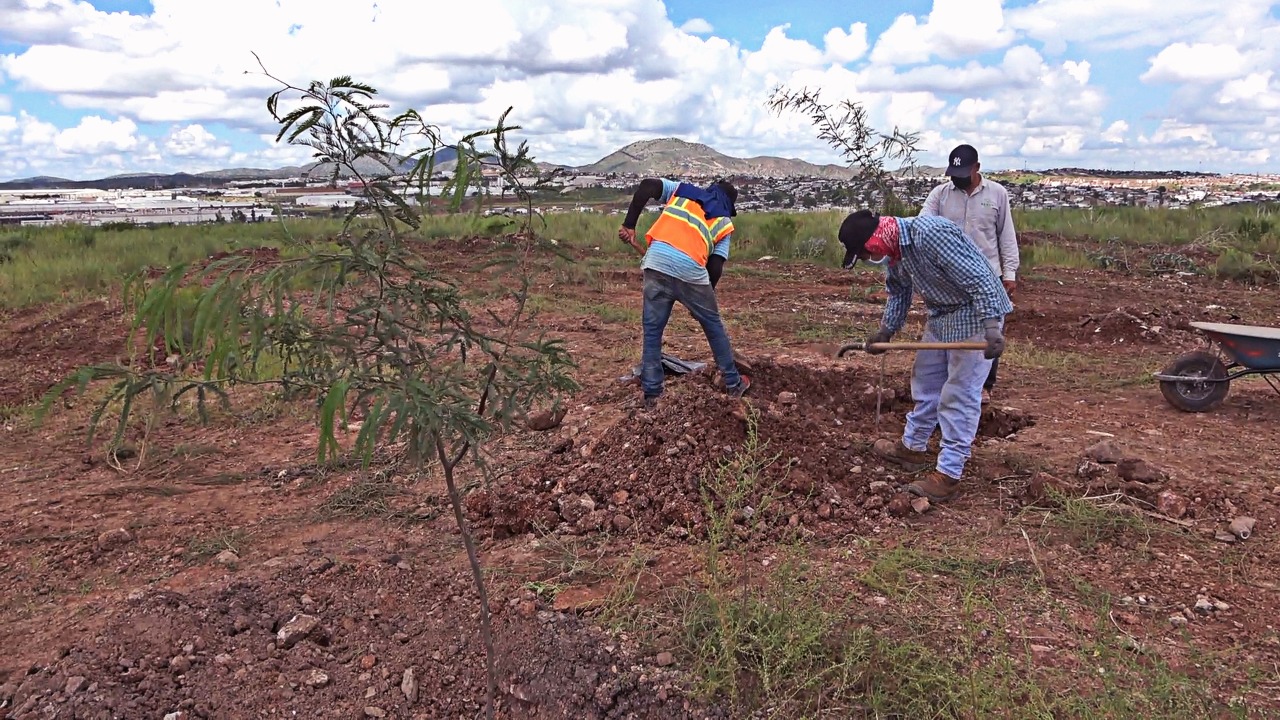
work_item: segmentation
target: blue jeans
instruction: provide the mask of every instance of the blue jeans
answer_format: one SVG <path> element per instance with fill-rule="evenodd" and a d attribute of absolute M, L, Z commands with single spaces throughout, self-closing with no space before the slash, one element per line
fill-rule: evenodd
<path fill-rule="evenodd" d="M 720 316 L 714 290 L 711 285 L 692 284 L 654 270 L 644 270 L 642 323 L 643 327 L 643 342 L 641 383 L 645 397 L 655 397 L 663 393 L 664 373 L 661 361 L 663 334 L 675 302 L 681 302 L 701 326 L 705 334 L 726 389 L 735 390 L 742 381 L 733 357 L 730 341 Z"/>
<path fill-rule="evenodd" d="M 982 350 L 928 350 L 917 352 L 910 386 L 916 407 L 907 415 L 903 438 L 904 445 L 911 450 L 924 451 L 935 428 L 941 426 L 942 440 L 937 465 L 938 471 L 954 479 L 961 478 L 977 433 L 981 410 L 981 395 L 984 383 L 990 371 L 992 361 L 984 358 Z M 922 341 L 936 342 L 937 338 L 926 328 Z M 981 332 L 965 342 L 984 342 L 985 336 Z"/>

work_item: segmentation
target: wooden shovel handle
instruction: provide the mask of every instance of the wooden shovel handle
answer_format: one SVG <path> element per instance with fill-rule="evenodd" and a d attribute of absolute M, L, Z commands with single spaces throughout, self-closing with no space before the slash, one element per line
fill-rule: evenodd
<path fill-rule="evenodd" d="M 874 343 L 866 347 L 878 350 L 986 350 L 987 343 L 976 342 L 887 342 L 885 343 Z"/>
<path fill-rule="evenodd" d="M 875 343 L 868 345 L 858 342 L 845 345 L 837 352 L 837 357 L 842 357 L 848 353 L 857 350 L 865 351 L 869 348 L 876 350 L 983 350 L 987 348 L 986 343 L 974 342 L 895 342 Z"/>

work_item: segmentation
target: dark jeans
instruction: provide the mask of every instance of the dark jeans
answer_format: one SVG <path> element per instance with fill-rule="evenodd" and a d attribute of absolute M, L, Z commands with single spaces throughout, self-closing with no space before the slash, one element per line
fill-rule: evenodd
<path fill-rule="evenodd" d="M 726 389 L 733 391 L 742 382 L 733 357 L 730 341 L 720 316 L 713 286 L 692 284 L 653 270 L 645 269 L 643 275 L 643 343 L 641 383 L 645 397 L 656 397 L 663 392 L 664 373 L 661 361 L 663 334 L 675 302 L 681 302 L 701 326 L 705 334 Z"/>
<path fill-rule="evenodd" d="M 983 385 L 984 389 L 990 391 L 995 385 L 997 377 L 997 370 L 1000 358 L 995 358 L 992 362 L 989 373 Z"/>

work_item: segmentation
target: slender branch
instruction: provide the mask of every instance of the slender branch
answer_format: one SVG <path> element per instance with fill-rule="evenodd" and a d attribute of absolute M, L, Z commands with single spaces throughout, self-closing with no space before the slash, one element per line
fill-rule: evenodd
<path fill-rule="evenodd" d="M 481 626 L 482 638 L 485 648 L 488 691 L 486 698 L 486 718 L 493 720 L 495 716 L 494 704 L 497 693 L 495 650 L 492 637 L 489 600 L 477 550 L 462 505 L 461 497 L 454 479 L 454 465 L 449 463 L 446 455 L 445 442 L 438 432 L 432 429 L 432 436 L 438 458 L 442 465 L 447 490 L 471 569 L 474 583 L 478 593 L 481 607 Z"/>

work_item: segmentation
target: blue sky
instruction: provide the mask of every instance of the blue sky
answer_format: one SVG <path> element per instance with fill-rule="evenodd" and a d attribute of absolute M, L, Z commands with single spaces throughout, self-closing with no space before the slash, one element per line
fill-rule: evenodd
<path fill-rule="evenodd" d="M 82 178 L 137 171 L 198 171 L 234 166 L 270 167 L 306 162 L 306 153 L 274 144 L 262 100 L 274 87 L 241 71 L 254 67 L 250 50 L 261 52 L 274 72 L 299 85 L 315 77 L 349 73 L 378 86 L 394 108 L 417 107 L 449 134 L 485 127 L 509 104 L 539 160 L 578 164 L 591 162 L 628 143 L 664 134 L 705 143 L 736 156 L 775 154 L 825 162 L 840 161 L 800 118 L 774 116 L 765 106 L 769 90 L 778 83 L 821 88 L 826 99 L 862 102 L 878 130 L 898 126 L 921 134 L 921 163 L 936 165 L 960 141 L 976 145 L 989 169 L 1075 166 L 1280 173 L 1280 27 L 1280 2 L 1241 0 L 1216 5 L 1198 0 L 1128 0 L 1122 4 L 1073 0 L 921 0 L 893 3 L 794 0 L 784 3 L 671 0 L 473 0 L 464 7 L 438 0 L 350 0 L 338 6 L 315 0 L 224 0 L 214 4 L 177 0 L 0 0 L 0 179 L 40 175 Z M 476 15 L 487 18 L 486 31 L 471 36 L 423 29 L 460 26 Z"/>

